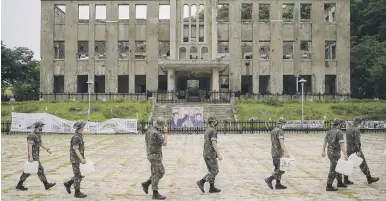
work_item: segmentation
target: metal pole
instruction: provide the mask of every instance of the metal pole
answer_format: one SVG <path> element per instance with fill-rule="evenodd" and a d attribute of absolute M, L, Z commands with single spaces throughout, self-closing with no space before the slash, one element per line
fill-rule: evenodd
<path fill-rule="evenodd" d="M 304 114 L 304 84 L 302 81 L 301 85 L 302 91 L 302 126 L 303 128 Z"/>
<path fill-rule="evenodd" d="M 90 84 L 89 85 L 89 91 L 88 89 L 89 95 L 89 100 L 88 115 L 88 121 L 91 121 L 91 112 L 90 108 L 91 102 L 91 97 Z"/>
<path fill-rule="evenodd" d="M 298 77 L 296 77 L 296 92 L 298 92 Z"/>

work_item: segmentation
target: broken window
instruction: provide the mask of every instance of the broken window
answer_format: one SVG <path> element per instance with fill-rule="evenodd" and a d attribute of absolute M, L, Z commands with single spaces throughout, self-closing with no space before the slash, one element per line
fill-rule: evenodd
<path fill-rule="evenodd" d="M 251 41 L 247 42 L 241 42 L 241 46 L 242 58 L 245 59 L 252 59 L 252 56 L 253 42 Z"/>
<path fill-rule="evenodd" d="M 260 75 L 259 78 L 259 94 L 266 95 L 264 94 L 268 94 L 270 93 L 269 88 L 270 90 L 270 75 Z"/>
<path fill-rule="evenodd" d="M 259 22 L 269 22 L 270 20 L 270 4 L 259 4 Z"/>
<path fill-rule="evenodd" d="M 129 57 L 129 41 L 118 41 L 118 58 L 121 59 L 128 59 Z"/>
<path fill-rule="evenodd" d="M 222 58 L 229 58 L 229 42 L 218 42 L 217 55 L 217 57 Z"/>
<path fill-rule="evenodd" d="M 160 5 L 159 8 L 159 22 L 170 22 L 170 5 Z"/>
<path fill-rule="evenodd" d="M 301 41 L 300 46 L 300 51 L 302 60 L 303 59 L 309 59 L 313 58 L 310 56 L 312 56 L 311 51 L 312 50 L 311 41 Z"/>
<path fill-rule="evenodd" d="M 130 6 L 128 5 L 121 5 L 117 6 L 119 7 L 119 22 L 121 22 L 128 23 L 130 18 Z"/>
<path fill-rule="evenodd" d="M 158 90 L 161 91 L 167 91 L 167 75 L 158 75 Z"/>
<path fill-rule="evenodd" d="M 241 21 L 244 22 L 251 22 L 252 20 L 252 4 L 242 4 L 241 9 Z"/>
<path fill-rule="evenodd" d="M 283 22 L 294 22 L 294 4 L 283 4 Z"/>
<path fill-rule="evenodd" d="M 199 25 L 199 42 L 204 42 L 205 38 L 205 25 Z"/>
<path fill-rule="evenodd" d="M 220 84 L 220 88 L 229 88 L 229 75 L 219 75 Z"/>
<path fill-rule="evenodd" d="M 55 53 L 54 59 L 64 59 L 65 57 L 65 42 L 63 41 L 54 41 L 54 55 Z"/>
<path fill-rule="evenodd" d="M 197 11 L 197 6 L 196 5 L 192 5 L 191 8 L 190 16 L 191 18 L 191 22 L 196 22 L 197 16 L 196 17 Z"/>
<path fill-rule="evenodd" d="M 325 4 L 324 5 L 324 14 L 325 22 L 330 23 L 335 22 L 335 18 L 336 4 L 334 3 L 327 3 Z"/>
<path fill-rule="evenodd" d="M 95 75 L 94 82 L 94 93 L 105 93 L 105 75 Z"/>
<path fill-rule="evenodd" d="M 78 41 L 78 57 L 76 58 L 81 59 L 89 59 L 89 50 L 88 41 Z"/>
<path fill-rule="evenodd" d="M 252 75 L 242 75 L 241 78 L 241 95 L 249 94 L 252 93 L 252 89 L 253 83 Z"/>
<path fill-rule="evenodd" d="M 284 41 L 283 44 L 283 59 L 293 59 L 293 53 L 294 41 Z"/>
<path fill-rule="evenodd" d="M 129 93 L 129 75 L 118 75 L 118 93 Z"/>
<path fill-rule="evenodd" d="M 136 41 L 135 43 L 136 47 L 135 52 L 135 59 L 146 59 L 146 41 Z"/>
<path fill-rule="evenodd" d="M 89 23 L 89 5 L 79 5 L 78 8 L 78 23 Z"/>
<path fill-rule="evenodd" d="M 88 83 L 87 84 L 88 80 L 88 75 L 77 75 L 77 93 L 87 93 L 89 88 Z"/>
<path fill-rule="evenodd" d="M 229 5 L 227 4 L 220 4 L 218 5 L 217 22 L 228 22 L 229 20 Z"/>
<path fill-rule="evenodd" d="M 179 59 L 185 60 L 186 58 L 186 48 L 184 47 L 180 47 L 179 50 Z"/>
<path fill-rule="evenodd" d="M 95 41 L 95 59 L 105 59 L 106 57 L 106 42 L 104 41 Z"/>
<path fill-rule="evenodd" d="M 183 42 L 189 42 L 189 25 L 188 24 L 184 24 L 183 27 Z"/>
<path fill-rule="evenodd" d="M 198 52 L 197 48 L 193 46 L 193 47 L 190 48 L 190 59 L 198 59 Z"/>
<path fill-rule="evenodd" d="M 260 41 L 259 44 L 260 54 L 260 58 L 263 59 L 270 59 L 270 41 Z"/>
<path fill-rule="evenodd" d="M 325 44 L 325 59 L 336 59 L 336 41 L 326 41 Z"/>
<path fill-rule="evenodd" d="M 96 16 L 96 23 L 106 23 L 106 5 L 96 5 L 95 18 Z"/>
<path fill-rule="evenodd" d="M 145 23 L 147 18 L 147 5 L 136 5 L 136 21 L 138 22 Z"/>
<path fill-rule="evenodd" d="M 64 5 L 54 5 L 54 20 L 55 24 L 65 24 L 65 12 L 66 6 Z"/>
<path fill-rule="evenodd" d="M 202 5 L 199 5 L 199 22 L 204 22 L 205 16 L 205 9 L 204 5 L 200 4 Z"/>
<path fill-rule="evenodd" d="M 135 93 L 146 93 L 146 75 L 135 75 Z"/>
<path fill-rule="evenodd" d="M 64 93 L 64 76 L 62 75 L 54 75 L 54 93 Z"/>
<path fill-rule="evenodd" d="M 296 94 L 296 77 L 293 75 L 283 75 L 283 94 L 286 95 L 292 95 Z"/>
<path fill-rule="evenodd" d="M 189 6 L 185 4 L 183 8 L 183 22 L 189 22 Z"/>
<path fill-rule="evenodd" d="M 170 42 L 168 41 L 161 41 L 163 42 L 159 42 L 159 59 L 169 59 L 170 55 Z"/>
<path fill-rule="evenodd" d="M 197 41 L 197 37 L 196 34 L 197 36 L 197 31 L 196 27 L 198 27 L 194 24 L 192 24 L 191 27 L 191 42 L 196 42 Z"/>
<path fill-rule="evenodd" d="M 325 94 L 327 94 L 331 95 L 336 94 L 336 75 L 326 75 L 325 78 Z"/>
<path fill-rule="evenodd" d="M 311 20 L 311 12 L 312 4 L 300 4 L 301 9 L 300 13 L 301 17 L 301 22 L 310 22 Z"/>
<path fill-rule="evenodd" d="M 206 47 L 202 47 L 201 50 L 201 59 L 208 60 L 209 59 L 208 48 Z"/>

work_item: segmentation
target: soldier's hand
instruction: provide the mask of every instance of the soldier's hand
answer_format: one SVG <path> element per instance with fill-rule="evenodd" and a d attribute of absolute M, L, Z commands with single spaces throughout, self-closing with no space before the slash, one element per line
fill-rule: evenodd
<path fill-rule="evenodd" d="M 81 162 L 82 164 L 86 164 L 87 160 L 86 162 L 86 159 L 82 159 Z"/>
<path fill-rule="evenodd" d="M 27 160 L 31 163 L 35 161 L 33 159 L 29 159 Z"/>
<path fill-rule="evenodd" d="M 344 154 L 344 158 L 347 162 L 348 158 L 347 154 Z"/>
<path fill-rule="evenodd" d="M 356 153 L 358 157 L 362 157 L 362 156 L 361 152 L 358 152 Z"/>
<path fill-rule="evenodd" d="M 166 135 L 168 132 L 168 128 L 166 126 L 163 128 L 163 131 Z"/>
<path fill-rule="evenodd" d="M 326 153 L 324 151 L 321 156 L 324 158 L 326 155 Z"/>
<path fill-rule="evenodd" d="M 218 156 L 218 160 L 222 160 L 222 155 L 220 153 Z"/>

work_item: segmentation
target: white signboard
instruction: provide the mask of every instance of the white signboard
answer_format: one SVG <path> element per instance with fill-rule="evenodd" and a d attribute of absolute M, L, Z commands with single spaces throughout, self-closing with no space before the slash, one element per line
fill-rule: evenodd
<path fill-rule="evenodd" d="M 12 112 L 12 119 L 11 132 L 31 132 L 33 129 L 33 124 L 38 121 L 42 121 L 45 125 L 42 132 L 45 133 L 75 133 L 73 126 L 76 121 L 72 121 L 68 120 L 46 113 L 18 113 Z M 100 134 L 129 133 L 137 133 L 137 119 L 124 119 L 114 118 L 103 122 L 86 122 L 86 126 L 84 128 L 84 132 L 89 133 Z"/>
<path fill-rule="evenodd" d="M 322 120 L 304 120 L 303 122 L 300 120 L 288 120 L 286 124 L 283 127 L 283 128 L 288 129 L 305 128 L 318 128 L 323 129 L 324 127 L 324 121 Z"/>

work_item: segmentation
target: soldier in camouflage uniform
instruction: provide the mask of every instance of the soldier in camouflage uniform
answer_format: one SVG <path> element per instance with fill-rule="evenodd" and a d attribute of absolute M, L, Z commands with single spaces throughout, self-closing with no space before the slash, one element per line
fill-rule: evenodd
<path fill-rule="evenodd" d="M 209 182 L 210 186 L 209 193 L 217 193 L 222 191 L 214 186 L 215 180 L 216 175 L 219 173 L 218 161 L 216 160 L 222 160 L 222 156 L 220 152 L 219 148 L 217 144 L 217 140 L 218 140 L 216 127 L 218 123 L 217 119 L 212 116 L 208 118 L 208 120 L 209 128 L 205 131 L 204 138 L 204 145 L 203 156 L 207 166 L 209 173 L 196 183 L 200 189 L 203 193 L 205 192 L 204 187 L 205 182 Z"/>
<path fill-rule="evenodd" d="M 280 158 L 283 157 L 289 157 L 289 155 L 286 147 L 284 143 L 284 130 L 283 132 L 282 127 L 287 121 L 284 117 L 280 117 L 275 128 L 271 131 L 271 144 L 272 142 L 271 152 L 274 168 L 275 166 L 274 172 L 271 176 L 265 179 L 265 181 L 270 189 L 273 189 L 272 182 L 275 178 L 276 182 L 275 189 L 286 189 L 287 187 L 281 184 L 281 177 L 284 173 L 285 172 L 280 170 Z"/>
<path fill-rule="evenodd" d="M 46 190 L 47 190 L 56 185 L 56 183 L 48 183 L 44 173 L 44 169 L 41 164 L 39 154 L 40 150 L 40 146 L 41 147 L 46 150 L 50 155 L 51 153 L 50 149 L 44 147 L 42 142 L 41 135 L 40 131 L 41 132 L 45 124 L 43 122 L 39 121 L 39 122 L 34 123 L 34 129 L 32 133 L 28 135 L 27 139 L 28 145 L 28 161 L 32 163 L 34 161 L 38 161 L 39 165 L 38 169 L 38 173 L 37 173 L 39 178 L 44 185 Z M 23 182 L 31 175 L 23 172 L 18 183 L 16 187 L 17 190 L 29 190 L 23 186 Z"/>
<path fill-rule="evenodd" d="M 80 184 L 83 177 L 81 174 L 80 169 L 80 163 L 85 164 L 87 162 L 84 156 L 85 147 L 84 146 L 83 134 L 82 134 L 85 123 L 83 122 L 78 122 L 74 123 L 75 133 L 71 139 L 70 148 L 70 162 L 72 163 L 72 167 L 74 176 L 68 181 L 64 183 L 64 185 L 68 194 L 71 194 L 71 185 L 74 184 L 74 186 L 75 192 L 74 197 L 79 198 L 83 198 L 87 197 L 87 195 L 80 192 Z"/>
<path fill-rule="evenodd" d="M 148 189 L 151 183 L 152 185 L 153 194 L 152 199 L 160 200 L 164 200 L 167 198 L 159 194 L 158 189 L 158 184 L 160 180 L 165 174 L 165 170 L 162 161 L 163 156 L 162 153 L 162 146 L 166 146 L 168 141 L 168 130 L 166 126 L 165 120 L 160 117 L 155 121 L 155 126 L 149 129 L 145 134 L 147 157 L 151 164 L 151 174 L 150 178 L 146 181 L 141 183 L 143 189 L 146 194 L 148 194 Z"/>
<path fill-rule="evenodd" d="M 367 178 L 368 184 L 370 184 L 374 182 L 376 182 L 380 179 L 377 177 L 372 177 L 370 173 L 370 171 L 365 158 L 362 151 L 361 146 L 360 136 L 361 136 L 359 127 L 362 123 L 362 119 L 359 117 L 355 117 L 354 119 L 353 126 L 347 129 L 346 133 L 347 149 L 347 155 L 352 155 L 350 154 L 356 153 L 359 157 L 363 158 L 363 163 L 359 166 L 363 173 L 364 174 L 365 174 Z M 352 184 L 354 183 L 348 180 L 348 176 L 344 176 L 344 183 L 348 185 Z"/>
<path fill-rule="evenodd" d="M 326 191 L 336 191 L 339 189 L 332 186 L 334 179 L 336 178 L 338 182 L 337 187 L 341 188 L 345 188 L 347 187 L 342 181 L 342 175 L 336 172 L 335 171 L 336 166 L 341 156 L 341 151 L 343 152 L 345 161 L 349 159 L 348 158 L 345 148 L 344 134 L 341 130 L 342 124 L 345 122 L 342 120 L 337 118 L 332 121 L 334 128 L 328 131 L 325 137 L 323 147 L 322 153 L 322 157 L 325 157 L 326 155 L 325 151 L 328 143 L 327 155 L 330 160 L 330 168 L 328 176 L 327 183 Z"/>

